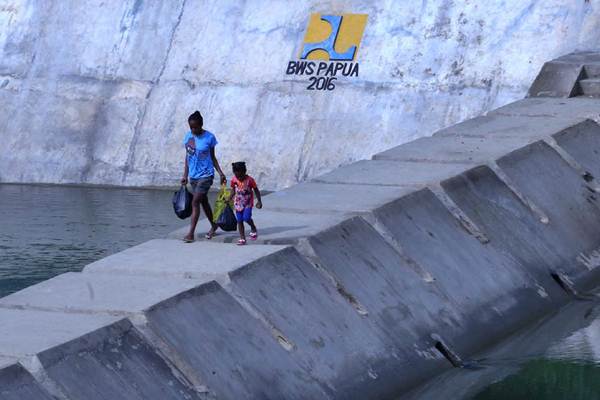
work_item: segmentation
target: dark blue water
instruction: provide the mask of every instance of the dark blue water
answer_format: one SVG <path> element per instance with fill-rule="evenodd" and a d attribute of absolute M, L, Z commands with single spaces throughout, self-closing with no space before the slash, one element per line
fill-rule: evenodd
<path fill-rule="evenodd" d="M 93 188 L 0 184 L 0 297 L 64 272 L 79 271 L 89 263 L 132 246 L 154 238 L 164 237 L 167 233 L 187 223 L 176 218 L 172 210 L 170 191 Z"/>

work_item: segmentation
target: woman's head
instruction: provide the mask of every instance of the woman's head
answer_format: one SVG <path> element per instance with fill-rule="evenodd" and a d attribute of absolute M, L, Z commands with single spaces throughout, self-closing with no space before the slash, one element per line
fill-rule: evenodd
<path fill-rule="evenodd" d="M 237 178 L 242 178 L 246 176 L 247 171 L 245 162 L 235 162 L 233 163 L 232 164 L 232 170 L 234 174 Z"/>
<path fill-rule="evenodd" d="M 188 118 L 188 122 L 191 132 L 195 135 L 199 135 L 202 133 L 203 123 L 203 118 L 200 112 L 196 110 L 195 112 L 191 114 Z"/>

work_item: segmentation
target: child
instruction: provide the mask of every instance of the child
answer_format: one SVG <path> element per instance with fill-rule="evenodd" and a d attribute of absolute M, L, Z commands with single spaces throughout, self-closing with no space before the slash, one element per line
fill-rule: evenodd
<path fill-rule="evenodd" d="M 245 231 L 244 222 L 246 222 L 251 226 L 250 240 L 257 240 L 257 229 L 252 219 L 253 197 L 252 190 L 256 194 L 257 200 L 256 207 L 261 210 L 262 206 L 261 195 L 254 179 L 246 174 L 247 173 L 245 162 L 236 162 L 232 164 L 234 176 L 231 180 L 231 186 L 233 190 L 230 197 L 229 201 L 234 200 L 234 208 L 236 212 L 236 216 L 238 223 L 238 229 L 240 236 L 237 245 L 246 245 Z"/>

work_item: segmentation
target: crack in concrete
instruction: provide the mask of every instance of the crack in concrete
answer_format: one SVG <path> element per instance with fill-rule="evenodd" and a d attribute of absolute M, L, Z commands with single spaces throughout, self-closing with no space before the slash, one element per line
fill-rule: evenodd
<path fill-rule="evenodd" d="M 153 84 L 148 91 L 145 97 L 143 107 L 139 115 L 129 147 L 127 159 L 124 166 L 121 182 L 123 185 L 125 182 L 128 174 L 134 169 L 135 157 L 135 152 L 141 133 L 141 129 L 147 112 L 149 100 L 154 90 L 160 82 L 166 68 L 169 57 L 172 50 L 174 41 L 185 10 L 187 0 L 182 0 L 181 7 L 176 23 L 174 25 L 169 43 L 161 67 L 155 80 L 153 80 Z"/>

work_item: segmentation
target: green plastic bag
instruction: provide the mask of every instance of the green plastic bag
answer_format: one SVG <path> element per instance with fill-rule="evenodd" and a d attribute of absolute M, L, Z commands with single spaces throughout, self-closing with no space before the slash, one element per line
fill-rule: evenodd
<path fill-rule="evenodd" d="M 226 185 L 222 185 L 216 199 L 213 209 L 213 222 L 217 223 L 219 218 L 227 206 L 228 202 L 231 192 Z"/>

